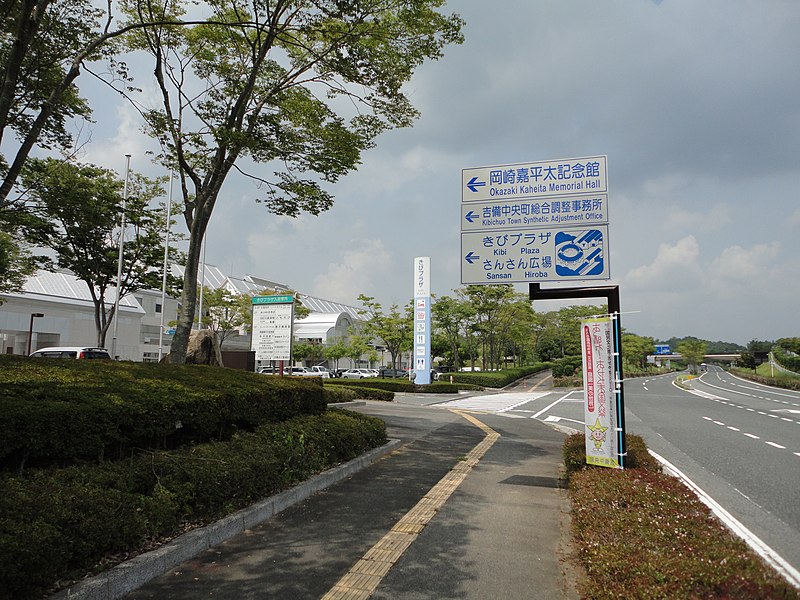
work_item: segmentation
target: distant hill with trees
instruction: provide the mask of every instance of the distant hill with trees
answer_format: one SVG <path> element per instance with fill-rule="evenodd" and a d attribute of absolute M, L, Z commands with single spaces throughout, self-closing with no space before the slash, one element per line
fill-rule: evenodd
<path fill-rule="evenodd" d="M 702 340 L 692 336 L 681 337 L 673 337 L 666 340 L 655 342 L 659 344 L 668 344 L 674 353 L 681 343 L 687 342 L 700 341 L 705 343 L 707 347 L 707 353 L 712 354 L 721 354 L 742 352 L 748 350 L 745 346 L 732 342 Z"/>

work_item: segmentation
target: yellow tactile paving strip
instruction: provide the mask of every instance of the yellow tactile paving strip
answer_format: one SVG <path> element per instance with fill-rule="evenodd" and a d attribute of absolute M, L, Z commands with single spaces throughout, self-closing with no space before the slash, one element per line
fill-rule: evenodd
<path fill-rule="evenodd" d="M 367 600 L 392 567 L 415 540 L 437 512 L 466 477 L 471 470 L 500 436 L 499 434 L 473 416 L 459 411 L 453 411 L 483 430 L 488 435 L 477 445 L 446 475 L 407 513 L 403 516 L 381 540 L 370 549 L 332 589 L 323 596 L 322 600 Z"/>

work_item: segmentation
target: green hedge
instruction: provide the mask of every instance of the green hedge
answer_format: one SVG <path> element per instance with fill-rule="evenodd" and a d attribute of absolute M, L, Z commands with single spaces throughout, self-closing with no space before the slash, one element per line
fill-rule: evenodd
<path fill-rule="evenodd" d="M 445 381 L 433 382 L 431 384 L 419 385 L 404 379 L 363 378 L 365 379 L 332 379 L 324 380 L 326 385 L 342 387 L 348 387 L 352 389 L 359 389 L 368 388 L 382 390 L 386 390 L 392 392 L 415 393 L 457 393 L 463 389 L 482 389 L 481 386 L 461 383 L 462 384 L 451 384 Z"/>
<path fill-rule="evenodd" d="M 789 354 L 780 347 L 775 347 L 773 350 L 773 354 L 776 362 L 785 368 L 796 373 L 794 374 L 800 373 L 800 356 L 792 355 Z"/>
<path fill-rule="evenodd" d="M 464 384 L 470 384 L 481 387 L 500 388 L 504 387 L 525 376 L 537 373 L 551 368 L 551 363 L 538 363 L 532 366 L 508 368 L 500 371 L 460 372 L 445 373 L 441 376 L 448 378 L 452 374 L 455 383 Z"/>
<path fill-rule="evenodd" d="M 770 386 L 793 390 L 800 390 L 800 378 L 796 375 L 782 373 L 776 372 L 775 377 L 767 377 L 755 374 L 750 370 L 735 368 L 730 371 L 739 377 Z"/>
<path fill-rule="evenodd" d="M 570 492 L 573 540 L 577 555 L 586 573 L 579 586 L 579 596 L 598 600 L 613 599 L 733 599 L 786 600 L 800 597 L 797 591 L 718 520 L 704 504 L 678 478 L 644 469 L 596 469 L 575 473 L 570 482 Z"/>
<path fill-rule="evenodd" d="M 0 599 L 40 596 L 57 582 L 81 578 L 89 570 L 112 555 L 142 551 L 150 540 L 178 535 L 186 526 L 206 523 L 282 490 L 318 472 L 359 455 L 386 442 L 385 424 L 376 418 L 339 410 L 319 415 L 298 417 L 283 423 L 264 425 L 249 433 L 238 433 L 226 442 L 214 442 L 176 450 L 141 453 L 128 460 L 56 469 L 32 470 L 24 477 L 4 476 L 0 480 Z"/>
<path fill-rule="evenodd" d="M 354 399 L 364 399 L 390 402 L 394 400 L 394 391 L 377 388 L 369 387 L 365 385 L 345 385 L 337 384 L 324 389 L 333 391 L 340 390 L 349 392 L 353 394 Z"/>
<path fill-rule="evenodd" d="M 576 375 L 580 376 L 582 364 L 582 355 L 576 355 L 574 356 L 568 356 L 552 361 L 553 378 L 571 377 Z"/>
<path fill-rule="evenodd" d="M 335 388 L 331 387 L 324 387 L 323 390 L 324 396 L 327 404 L 347 402 L 350 402 L 358 398 L 354 390 L 342 387 Z"/>
<path fill-rule="evenodd" d="M 247 373 L 219 367 L 32 358 L 0 356 L 0 462 L 0 469 L 18 469 L 30 465 L 64 464 L 77 460 L 99 460 L 126 456 L 135 448 L 174 448 L 186 443 L 196 443 L 214 439 L 226 439 L 236 431 L 251 430 L 264 423 L 282 421 L 298 415 L 323 413 L 327 407 L 319 379 L 282 378 Z"/>
<path fill-rule="evenodd" d="M 609 468 L 586 464 L 585 437 L 584 433 L 576 433 L 567 437 L 563 445 L 562 450 L 566 472 L 566 477 L 569 478 L 573 473 L 591 468 L 598 469 L 607 469 Z M 626 433 L 625 440 L 627 453 L 625 467 L 629 469 L 644 469 L 656 472 L 662 472 L 661 465 L 648 451 L 645 441 L 641 436 Z"/>

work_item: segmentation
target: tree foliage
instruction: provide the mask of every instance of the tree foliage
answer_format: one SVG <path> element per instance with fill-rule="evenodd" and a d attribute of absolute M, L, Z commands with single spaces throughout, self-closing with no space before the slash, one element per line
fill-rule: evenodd
<path fill-rule="evenodd" d="M 623 367 L 625 373 L 629 375 L 647 369 L 647 357 L 653 354 L 655 350 L 653 338 L 640 336 L 630 333 L 624 333 L 622 336 L 622 345 Z"/>
<path fill-rule="evenodd" d="M 196 304 L 196 277 L 201 244 L 223 183 L 234 168 L 244 172 L 242 159 L 274 168 L 271 178 L 262 166 L 248 175 L 261 184 L 261 201 L 274 214 L 296 216 L 302 212 L 317 214 L 331 207 L 334 198 L 322 185 L 334 182 L 359 164 L 361 152 L 374 144 L 375 137 L 384 130 L 411 125 L 417 113 L 402 88 L 423 61 L 440 57 L 446 44 L 461 41 L 461 18 L 438 13 L 443 0 L 420 0 L 390 4 L 379 0 L 317 0 L 301 3 L 290 0 L 216 0 L 193 3 L 191 14 L 202 14 L 208 23 L 188 27 L 164 26 L 138 29 L 126 39 L 130 49 L 149 53 L 162 107 L 144 112 L 147 132 L 163 142 L 163 162 L 179 167 L 186 225 L 190 233 L 181 312 L 173 344 L 172 360 L 182 363 Z M 129 24 L 177 20 L 187 8 L 176 2 L 126 3 Z"/>
<path fill-rule="evenodd" d="M 703 361 L 707 352 L 707 343 L 699 339 L 690 337 L 685 339 L 678 346 L 678 351 L 687 363 L 689 367 L 690 372 L 697 373 L 697 368 Z"/>
<path fill-rule="evenodd" d="M 130 179 L 128 196 L 125 208 L 126 224 L 125 240 L 123 245 L 122 280 L 117 283 L 123 191 L 124 183 L 111 171 L 92 165 L 79 165 L 51 159 L 29 161 L 22 179 L 28 190 L 28 209 L 40 219 L 35 226 L 35 235 L 42 245 L 55 253 L 54 261 L 57 267 L 67 269 L 86 284 L 94 305 L 98 346 L 104 346 L 107 331 L 114 318 L 114 300 L 118 288 L 121 299 L 140 288 L 161 288 L 166 217 L 164 209 L 150 207 L 151 200 L 163 193 L 159 184 L 134 173 Z M 170 252 L 173 261 L 179 256 L 174 247 Z M 178 282 L 169 277 L 173 293 Z"/>
<path fill-rule="evenodd" d="M 5 231 L 0 231 L 0 293 L 13 293 L 21 291 L 27 278 L 34 273 L 38 265 L 36 260 L 21 241 Z M 0 305 L 4 301 L 0 297 Z"/>
<path fill-rule="evenodd" d="M 405 312 L 401 312 L 397 305 L 392 305 L 387 313 L 384 313 L 381 304 L 376 302 L 374 298 L 361 294 L 358 298 L 362 303 L 363 308 L 360 312 L 365 318 L 365 333 L 380 338 L 390 355 L 392 368 L 397 368 L 397 360 L 401 351 L 411 347 L 413 328 L 413 315 L 409 306 L 407 306 Z"/>

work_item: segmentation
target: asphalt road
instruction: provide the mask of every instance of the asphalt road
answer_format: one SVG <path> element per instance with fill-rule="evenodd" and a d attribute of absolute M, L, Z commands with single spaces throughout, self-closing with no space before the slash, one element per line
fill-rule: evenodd
<path fill-rule="evenodd" d="M 669 460 L 796 569 L 800 571 L 800 393 L 771 388 L 737 378 L 712 366 L 701 378 L 690 381 L 691 391 L 683 390 L 672 384 L 674 377 L 634 380 L 626 383 L 625 393 L 628 431 L 643 435 L 649 447 Z"/>
<path fill-rule="evenodd" d="M 763 386 L 737 378 L 715 367 L 690 383 L 692 389 L 686 390 L 673 385 L 677 375 L 625 380 L 626 427 L 629 433 L 641 435 L 651 449 L 664 457 L 748 529 L 796 572 L 800 571 L 800 393 Z M 493 404 L 496 410 L 509 417 L 534 418 L 577 430 L 583 430 L 583 390 L 556 390 L 549 393 L 530 386 L 517 389 L 514 393 L 454 402 L 460 404 L 483 402 L 485 411 Z"/>

